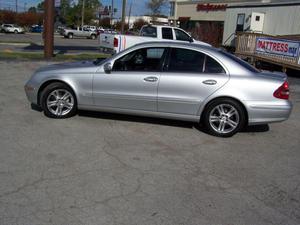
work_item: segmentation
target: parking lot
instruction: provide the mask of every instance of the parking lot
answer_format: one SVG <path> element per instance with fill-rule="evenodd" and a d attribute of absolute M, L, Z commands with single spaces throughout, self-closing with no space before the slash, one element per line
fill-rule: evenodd
<path fill-rule="evenodd" d="M 218 138 L 210 136 L 202 131 L 201 127 L 192 123 L 103 113 L 81 112 L 71 119 L 59 120 L 46 118 L 42 112 L 32 110 L 23 90 L 24 83 L 37 68 L 48 63 L 41 61 L 0 61 L 0 225 L 45 225 L 49 224 L 62 225 L 126 225 L 276 225 L 300 225 L 300 78 L 290 77 L 291 97 L 294 107 L 289 121 L 263 126 L 250 127 L 231 138 Z"/>

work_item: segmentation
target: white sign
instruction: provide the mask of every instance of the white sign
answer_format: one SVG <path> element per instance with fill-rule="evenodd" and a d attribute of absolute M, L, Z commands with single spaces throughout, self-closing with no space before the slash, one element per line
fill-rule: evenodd
<path fill-rule="evenodd" d="M 55 0 L 54 4 L 56 8 L 57 7 L 60 7 L 61 5 L 61 0 Z"/>
<path fill-rule="evenodd" d="M 283 39 L 277 39 L 265 37 L 259 37 L 257 38 L 256 39 L 256 47 L 255 51 L 259 53 L 265 53 L 279 55 L 291 57 L 298 57 L 299 54 L 300 42 L 287 40 Z"/>

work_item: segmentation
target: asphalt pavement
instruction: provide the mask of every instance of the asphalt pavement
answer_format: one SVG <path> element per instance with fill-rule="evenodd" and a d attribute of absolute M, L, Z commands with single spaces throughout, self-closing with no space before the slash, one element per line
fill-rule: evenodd
<path fill-rule="evenodd" d="M 43 51 L 44 47 L 44 42 L 41 34 L 37 33 L 14 34 L 8 33 L 0 33 L 0 51 L 33 52 L 38 52 Z M 81 53 L 86 52 L 91 53 L 95 53 L 99 51 L 99 40 L 93 40 L 85 38 L 75 38 L 71 39 L 65 38 L 58 34 L 54 34 L 54 51 L 62 53 Z"/>
<path fill-rule="evenodd" d="M 300 223 L 300 78 L 290 78 L 292 100 L 294 108 L 289 120 L 267 126 L 250 127 L 231 138 L 217 138 L 204 133 L 198 125 L 186 122 L 82 111 L 75 117 L 63 120 L 47 119 L 42 112 L 32 110 L 22 87 L 34 70 L 49 62 L 13 61 L 0 61 L 0 130 L 0 225 L 153 225 L 296 225 Z"/>

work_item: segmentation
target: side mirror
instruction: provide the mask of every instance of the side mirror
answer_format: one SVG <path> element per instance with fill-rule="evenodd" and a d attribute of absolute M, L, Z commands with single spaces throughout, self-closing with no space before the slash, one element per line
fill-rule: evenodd
<path fill-rule="evenodd" d="M 191 36 L 189 39 L 190 44 L 191 43 L 195 41 L 194 40 Z"/>
<path fill-rule="evenodd" d="M 112 70 L 112 66 L 111 63 L 108 63 L 104 64 L 104 69 L 105 73 L 110 74 Z"/>

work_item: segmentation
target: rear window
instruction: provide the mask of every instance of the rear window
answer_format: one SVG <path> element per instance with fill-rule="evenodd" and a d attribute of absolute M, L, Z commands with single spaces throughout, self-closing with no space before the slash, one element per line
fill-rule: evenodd
<path fill-rule="evenodd" d="M 172 28 L 162 28 L 162 38 L 165 39 L 169 39 L 173 40 L 173 37 Z"/>
<path fill-rule="evenodd" d="M 147 27 L 143 27 L 141 31 L 141 36 L 152 37 L 157 37 L 157 29 L 156 27 L 146 26 Z"/>
<path fill-rule="evenodd" d="M 254 67 L 245 61 L 237 57 L 232 54 L 228 53 L 224 51 L 220 51 L 220 53 L 235 61 L 236 62 L 251 72 L 257 73 L 260 71 L 258 70 Z"/>

